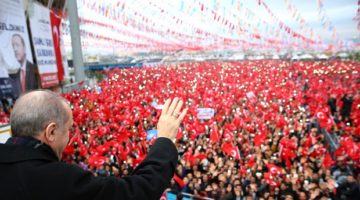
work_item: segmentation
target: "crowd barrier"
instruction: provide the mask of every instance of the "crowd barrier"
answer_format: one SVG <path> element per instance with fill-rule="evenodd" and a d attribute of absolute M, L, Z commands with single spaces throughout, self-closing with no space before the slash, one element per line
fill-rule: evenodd
<path fill-rule="evenodd" d="M 321 131 L 324 135 L 325 137 L 325 141 L 328 146 L 328 149 L 332 157 L 333 157 L 333 154 L 339 146 L 339 138 L 334 134 L 329 133 L 326 129 L 321 129 Z"/>
<path fill-rule="evenodd" d="M 115 63 L 111 63 L 113 64 L 86 64 L 84 67 L 85 70 L 101 70 L 117 68 L 141 68 L 143 67 L 143 63 L 125 63 L 121 64 Z"/>
<path fill-rule="evenodd" d="M 337 135 L 330 133 L 325 129 L 321 129 L 321 132 L 324 134 L 325 138 L 325 142 L 328 146 L 328 149 L 333 160 L 334 158 L 335 160 L 334 152 L 338 149 L 340 145 L 339 138 Z M 352 174 L 352 170 L 350 166 L 346 166 L 346 169 L 348 174 Z"/>
<path fill-rule="evenodd" d="M 68 84 L 61 87 L 62 93 L 66 93 L 71 92 L 75 90 L 79 90 L 83 89 L 86 85 L 89 85 L 89 81 L 87 78 L 86 80 L 79 82 Z"/>

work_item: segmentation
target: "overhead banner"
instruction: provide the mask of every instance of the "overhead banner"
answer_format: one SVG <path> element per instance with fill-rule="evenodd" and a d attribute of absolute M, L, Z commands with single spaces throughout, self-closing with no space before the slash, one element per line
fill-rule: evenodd
<path fill-rule="evenodd" d="M 20 94 L 30 83 L 31 78 L 25 77 L 30 74 L 29 72 L 36 70 L 36 66 L 34 64 L 32 55 L 30 45 L 23 5 L 21 0 L 1 0 L 0 3 L 0 98 L 9 98 L 7 97 L 17 98 Z M 24 69 L 23 71 L 19 69 Z"/>
<path fill-rule="evenodd" d="M 35 57 L 37 62 L 40 75 L 41 84 L 42 88 L 48 88 L 53 86 L 57 86 L 59 84 L 58 73 L 56 58 L 56 54 L 54 49 L 54 45 L 52 32 L 52 28 L 50 20 L 50 10 L 43 6 L 37 3 L 33 3 L 33 14 L 30 18 L 30 24 L 32 35 L 32 39 L 35 51 Z"/>

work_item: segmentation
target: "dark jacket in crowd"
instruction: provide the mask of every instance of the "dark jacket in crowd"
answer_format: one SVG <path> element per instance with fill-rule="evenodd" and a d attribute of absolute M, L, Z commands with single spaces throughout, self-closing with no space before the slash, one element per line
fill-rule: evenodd
<path fill-rule="evenodd" d="M 336 104 L 336 98 L 330 97 L 328 100 L 328 104 L 330 108 L 331 114 L 334 116 L 337 109 Z"/>
<path fill-rule="evenodd" d="M 336 193 L 336 198 L 334 199 L 339 199 L 354 200 L 358 200 L 360 197 L 360 187 L 358 183 L 357 182 L 353 182 L 351 183 L 347 182 L 343 185 L 339 186 Z"/>
<path fill-rule="evenodd" d="M 235 196 L 237 195 L 233 192 L 226 194 L 218 199 L 221 200 L 245 200 L 246 198 L 246 196 L 245 195 L 237 196 Z"/>
<path fill-rule="evenodd" d="M 0 195 L 2 200 L 21 200 L 19 199 L 54 200 L 78 200 L 87 199 L 85 200 L 138 199 L 145 200 L 150 199 L 159 200 L 161 195 L 168 186 L 174 173 L 177 162 L 177 151 L 175 146 L 168 138 L 158 138 L 145 159 L 133 172 L 131 176 L 120 179 L 112 177 L 94 177 L 90 172 L 82 170 L 80 167 L 61 162 L 49 146 L 39 143 L 34 143 L 35 139 L 25 144 L 0 144 Z"/>
<path fill-rule="evenodd" d="M 20 70 L 19 70 L 14 74 L 9 74 L 10 80 L 12 80 L 13 94 L 17 97 L 23 92 L 34 90 L 39 88 L 40 86 L 40 79 L 37 67 L 36 65 L 28 61 L 26 61 L 26 65 L 25 84 L 25 91 L 22 91 L 21 87 L 20 76 Z"/>
<path fill-rule="evenodd" d="M 341 114 L 344 119 L 350 117 L 351 112 L 352 108 L 353 101 L 352 97 L 350 97 L 347 95 L 346 95 L 341 99 L 343 103 L 343 105 L 341 110 Z"/>

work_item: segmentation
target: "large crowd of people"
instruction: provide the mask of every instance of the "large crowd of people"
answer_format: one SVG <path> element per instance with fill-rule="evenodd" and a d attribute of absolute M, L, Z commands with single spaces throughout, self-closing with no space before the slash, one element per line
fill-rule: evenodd
<path fill-rule="evenodd" d="M 249 199 L 358 199 L 360 192 L 360 63 L 348 61 L 301 61 L 261 60 L 257 61 L 223 62 L 200 62 L 177 64 L 167 66 L 143 68 L 115 69 L 105 71 L 107 78 L 93 88 L 88 88 L 63 95 L 71 102 L 74 118 L 74 126 L 71 132 L 71 141 L 65 150 L 63 158 L 67 162 L 76 164 L 98 176 L 115 176 L 120 178 L 129 175 L 145 156 L 154 139 L 148 138 L 148 131 L 155 129 L 161 110 L 161 106 L 167 98 L 180 97 L 189 109 L 178 133 L 176 143 L 179 153 L 178 167 L 167 192 L 178 195 L 179 200 L 183 194 L 191 194 L 194 199 L 208 198 L 228 200 Z M 209 119 L 199 119 L 198 108 L 210 108 L 215 110 L 214 116 Z"/>
<path fill-rule="evenodd" d="M 262 60 L 264 61 L 186 63 L 165 67 L 134 69 L 114 69 L 106 72 L 108 79 L 102 82 L 93 90 L 87 89 L 65 95 L 73 107 L 75 123 L 72 142 L 65 151 L 66 160 L 92 171 L 98 176 L 116 176 L 120 177 L 128 175 L 144 157 L 152 140 L 147 140 L 147 131 L 155 128 L 160 112 L 156 105 L 161 105 L 168 97 L 181 97 L 190 110 L 179 131 L 176 144 L 180 153 L 178 168 L 168 191 L 175 194 L 193 194 L 195 198 L 207 197 L 215 199 L 356 199 L 360 193 L 359 188 L 360 145 L 359 140 L 360 132 L 359 63 L 334 61 L 325 62 L 303 61 L 295 62 Z M 211 119 L 197 119 L 197 108 L 213 108 L 216 112 Z"/>

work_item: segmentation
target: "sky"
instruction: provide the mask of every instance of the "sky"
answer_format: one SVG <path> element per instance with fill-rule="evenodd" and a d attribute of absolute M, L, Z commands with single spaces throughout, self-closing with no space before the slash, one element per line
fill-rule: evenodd
<path fill-rule="evenodd" d="M 342 43 L 348 48 L 352 48 L 354 43 L 360 43 L 360 33 L 356 26 L 358 22 L 354 19 L 357 14 L 358 0 L 321 0 L 323 7 L 319 9 L 318 0 L 262 0 L 263 4 L 259 5 L 257 0 L 126 0 L 77 0 L 79 16 L 80 18 L 109 25 L 107 28 L 93 23 L 81 23 L 80 29 L 87 33 L 82 35 L 83 51 L 90 54 L 119 54 L 119 52 L 132 51 L 152 50 L 156 49 L 173 50 L 186 46 L 185 48 L 193 46 L 217 49 L 227 48 L 219 38 L 227 38 L 235 40 L 250 41 L 259 45 L 253 48 L 262 48 L 264 41 L 255 39 L 251 34 L 258 33 L 264 38 L 273 38 L 287 41 L 284 43 L 299 42 L 283 30 L 275 37 L 276 31 L 280 29 L 278 22 L 282 22 L 296 32 L 310 39 L 310 30 L 313 30 L 313 39 L 322 41 L 324 45 L 315 48 L 327 48 L 329 44 L 336 45 Z M 210 12 L 215 9 L 216 13 L 234 24 L 238 24 L 247 31 L 245 34 L 230 30 L 223 23 L 214 21 Z M 120 13 L 121 18 L 114 19 L 104 14 L 104 10 L 98 9 L 93 5 L 102 5 L 106 8 L 111 8 Z M 65 31 L 65 42 L 67 49 L 71 51 L 70 38 L 69 33 Z M 115 39 L 120 42 L 109 41 L 97 38 L 89 33 Z M 185 35 L 186 38 L 163 33 L 167 30 Z M 195 30 L 201 30 L 212 35 L 197 34 Z M 201 4 L 210 11 L 204 12 L 199 9 Z M 301 29 L 299 19 L 303 19 L 304 24 Z M 266 10 L 264 4 L 266 4 L 273 15 Z M 147 30 L 146 26 L 151 27 L 156 32 Z M 134 44 L 143 44 L 146 46 L 134 47 Z M 133 19 L 135 23 L 128 23 L 127 19 Z M 179 24 L 175 21 L 179 18 L 183 21 Z M 144 18 L 148 18 L 150 22 L 143 22 Z M 289 4 L 294 9 L 288 10 Z M 296 9 L 296 15 L 292 15 Z M 267 32 L 271 29 L 275 32 Z M 122 45 L 126 43 L 131 45 Z M 231 48 L 236 45 L 232 44 Z"/>
<path fill-rule="evenodd" d="M 337 31 L 340 37 L 344 39 L 350 39 L 359 38 L 359 30 L 357 30 L 357 22 L 353 20 L 357 13 L 358 6 L 357 4 L 357 0 L 324 0 L 323 3 L 324 9 L 329 19 L 333 24 Z M 323 29 L 319 18 L 316 0 L 291 0 L 291 1 L 299 11 L 304 19 L 308 22 L 311 27 L 313 27 L 314 31 L 322 36 L 327 39 L 330 39 L 331 33 Z M 283 19 L 285 23 L 292 27 L 296 27 L 296 22 L 288 17 L 288 13 L 284 4 L 285 0 L 272 0 L 270 5 L 270 1 L 268 1 L 271 8 L 279 17 Z M 264 15 L 264 13 L 260 11 L 260 15 Z"/>

